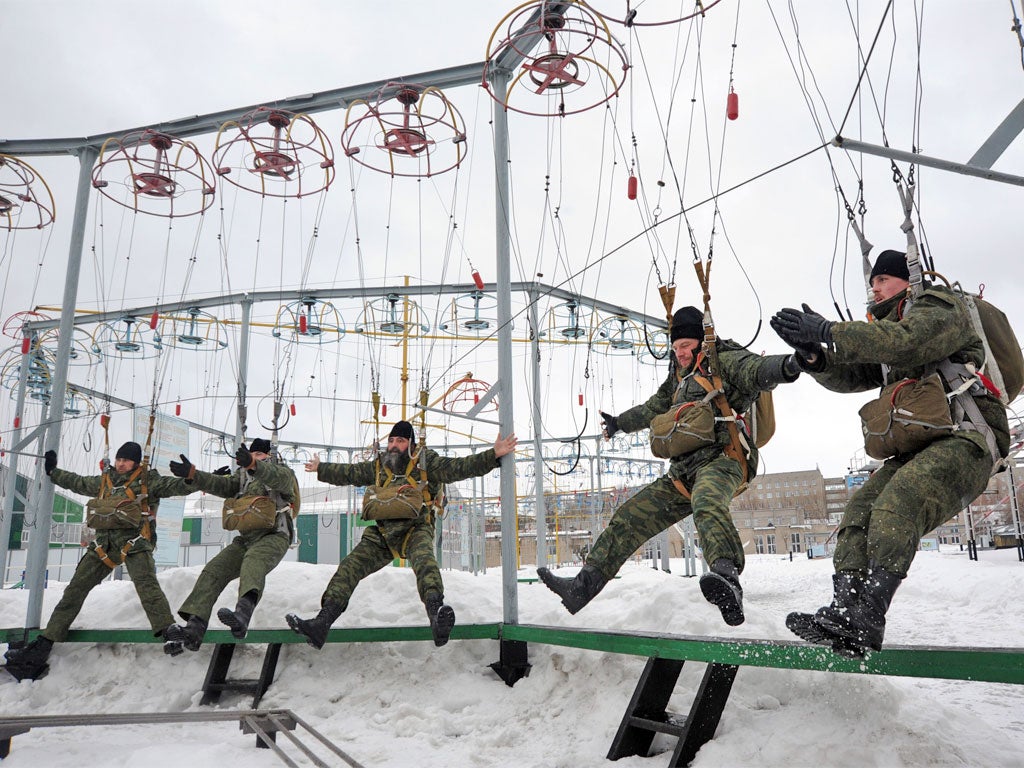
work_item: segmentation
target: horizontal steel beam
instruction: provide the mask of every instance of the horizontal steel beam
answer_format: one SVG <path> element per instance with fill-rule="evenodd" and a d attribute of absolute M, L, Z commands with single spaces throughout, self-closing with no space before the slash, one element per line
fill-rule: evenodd
<path fill-rule="evenodd" d="M 80 313 L 72 320 L 75 325 L 98 323 L 129 317 L 148 319 L 153 313 L 170 314 L 195 309 L 203 310 L 213 307 L 240 305 L 244 300 L 254 303 L 273 302 L 279 304 L 306 298 L 323 300 L 343 298 L 374 299 L 390 296 L 407 297 L 468 294 L 480 291 L 475 283 L 445 285 L 391 286 L 387 285 L 338 288 L 274 290 L 249 293 L 236 293 L 99 312 Z M 664 327 L 666 323 L 664 316 L 651 316 L 594 298 L 582 296 L 566 289 L 537 282 L 516 282 L 511 284 L 511 292 L 534 294 L 563 301 L 578 301 L 583 307 L 593 308 L 612 315 L 619 315 L 649 326 Z M 23 327 L 26 332 L 50 330 L 59 326 L 60 318 L 26 322 Z M 485 283 L 483 293 L 494 293 L 498 287 L 493 283 Z"/>
<path fill-rule="evenodd" d="M 833 146 L 844 149 L 901 161 L 922 166 L 933 167 L 938 169 L 1024 187 L 1024 177 L 998 172 L 985 167 L 955 162 L 920 154 L 867 143 L 840 136 L 836 136 L 831 142 Z"/>
<path fill-rule="evenodd" d="M 151 129 L 180 138 L 185 138 L 218 131 L 224 123 L 238 118 L 262 106 L 282 109 L 298 113 L 314 113 L 335 109 L 344 108 L 356 100 L 374 98 L 379 94 L 386 98 L 395 94 L 401 84 L 416 84 L 436 87 L 440 89 L 481 84 L 484 62 L 423 72 L 325 91 L 271 100 L 258 104 L 229 109 L 201 116 L 192 116 L 114 132 L 83 137 L 40 139 L 0 139 L 0 152 L 17 156 L 33 156 L 75 154 L 86 147 L 100 148 L 107 139 L 119 139 L 131 133 Z"/>

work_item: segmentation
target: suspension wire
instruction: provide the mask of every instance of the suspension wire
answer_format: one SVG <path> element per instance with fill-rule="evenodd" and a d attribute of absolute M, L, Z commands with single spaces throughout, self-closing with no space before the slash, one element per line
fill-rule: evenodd
<path fill-rule="evenodd" d="M 828 147 L 827 143 L 818 145 L 790 159 L 771 167 L 720 192 L 717 197 L 722 197 L 774 172 L 778 171 Z M 623 241 L 588 265 L 577 270 L 571 277 L 575 279 L 587 271 L 596 267 L 605 260 L 626 248 L 637 240 L 645 236 L 646 231 L 640 231 Z M 661 219 L 658 223 L 650 226 L 660 226 L 685 215 L 683 210 Z M 714 200 L 712 197 L 707 197 L 687 207 L 686 212 L 692 211 Z M 531 302 L 527 302 L 526 306 L 513 314 L 507 322 L 511 323 L 527 311 Z M 468 351 L 455 361 L 454 365 L 458 365 L 470 355 Z M 475 351 L 486 340 L 480 340 L 469 352 Z M 552 287 L 561 288 L 569 278 L 561 283 Z"/>
<path fill-rule="evenodd" d="M 352 200 L 352 212 L 353 230 L 355 238 L 356 257 L 360 289 L 364 296 L 364 311 L 369 310 L 369 303 L 366 297 L 366 280 L 365 265 L 361 245 L 361 236 L 360 232 L 356 190 L 356 180 L 354 174 L 354 161 L 349 157 L 348 162 L 350 181 L 350 192 Z M 368 343 L 367 348 L 368 360 L 370 368 L 370 383 L 371 391 L 375 392 L 379 391 L 380 382 L 379 365 L 379 360 L 374 358 L 374 352 L 373 345 Z M 386 273 L 386 254 L 385 256 L 385 275 Z"/>
<path fill-rule="evenodd" d="M 855 102 L 856 93 L 860 88 L 861 82 L 864 78 L 867 72 L 867 68 L 882 30 L 893 4 L 893 0 L 888 0 L 878 27 L 867 55 L 864 59 L 864 62 L 854 88 L 854 94 L 852 97 L 839 127 L 839 134 L 840 136 Z"/>

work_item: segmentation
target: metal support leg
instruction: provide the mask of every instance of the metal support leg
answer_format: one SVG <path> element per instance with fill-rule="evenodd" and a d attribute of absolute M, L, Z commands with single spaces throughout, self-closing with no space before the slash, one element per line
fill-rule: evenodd
<path fill-rule="evenodd" d="M 648 659 L 607 756 L 608 760 L 617 760 L 623 757 L 637 755 L 646 756 L 656 732 L 681 734 L 682 724 L 673 720 L 665 710 L 683 667 L 684 661 L 652 657 Z"/>
<path fill-rule="evenodd" d="M 713 738 L 732 687 L 738 668 L 734 665 L 712 663 L 708 665 L 686 721 L 686 725 L 670 763 L 670 768 L 681 768 L 688 765 L 694 758 L 701 747 Z"/>
<path fill-rule="evenodd" d="M 524 677 L 528 676 L 531 668 L 528 659 L 528 647 L 526 641 L 502 640 L 500 641 L 500 652 L 499 661 L 488 665 L 510 687 Z"/>
<path fill-rule="evenodd" d="M 227 676 L 236 646 L 231 642 L 215 646 L 203 685 L 203 697 L 200 703 L 204 705 L 218 703 L 223 692 L 234 691 L 241 693 L 252 693 L 254 697 L 252 707 L 256 709 L 263 695 L 272 683 L 281 649 L 281 643 L 268 644 L 261 671 L 260 677 L 256 679 L 244 679 L 228 680 Z"/>
<path fill-rule="evenodd" d="M 670 763 L 670 768 L 681 768 L 691 762 L 703 744 L 713 738 L 729 695 L 738 666 L 713 663 L 708 664 L 688 716 L 682 719 L 667 711 L 666 707 L 674 689 L 683 665 L 683 661 L 651 657 L 648 661 L 638 683 L 606 759 L 614 760 L 633 755 L 647 756 L 655 733 L 664 733 L 678 737 L 678 742 Z"/>

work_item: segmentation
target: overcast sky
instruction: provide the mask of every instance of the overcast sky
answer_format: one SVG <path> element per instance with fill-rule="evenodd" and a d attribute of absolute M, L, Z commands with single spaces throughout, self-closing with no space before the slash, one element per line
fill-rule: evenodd
<path fill-rule="evenodd" d="M 759 352 L 785 352 L 766 322 L 777 308 L 806 302 L 833 318 L 832 298 L 861 318 L 864 296 L 858 244 L 848 229 L 836 186 L 855 205 L 862 177 L 866 234 L 877 250 L 904 247 L 903 216 L 887 159 L 816 149 L 836 134 L 965 163 L 1022 97 L 1021 50 L 1005 0 L 915 5 L 898 1 L 882 24 L 886 2 L 837 3 L 722 0 L 709 9 L 702 24 L 609 29 L 633 66 L 624 78 L 600 45 L 589 54 L 624 82 L 618 97 L 591 111 L 558 119 L 509 113 L 514 280 L 537 280 L 658 316 L 657 277 L 678 283 L 676 306 L 700 301 L 687 222 L 701 259 L 712 253 L 711 305 L 721 334 L 748 343 Z M 362 83 L 413 78 L 416 73 L 481 61 L 508 32 L 499 22 L 513 7 L 386 2 L 371 4 L 236 2 L 1 2 L 8 69 L 0 140 L 105 134 Z M 216 202 L 202 219 L 137 216 L 93 192 L 77 306 L 110 309 L 253 289 L 400 284 L 470 283 L 473 267 L 489 282 L 495 279 L 492 99 L 475 84 L 447 92 L 465 124 L 467 156 L 459 170 L 422 180 L 388 177 L 348 161 L 341 149 L 344 109 L 313 116 L 333 145 L 337 175 L 327 193 L 285 203 L 219 183 Z M 371 439 L 369 393 L 377 379 L 392 422 L 401 400 L 400 348 L 351 333 L 364 308 L 352 299 L 337 306 L 350 332 L 339 342 L 313 348 L 277 341 L 263 327 L 252 344 L 249 436 L 270 422 L 270 394 L 277 379 L 298 414 L 282 434 L 283 441 L 356 445 Z M 915 172 L 923 232 L 940 272 L 995 301 L 1020 327 L 1019 187 L 919 167 Z M 180 401 L 183 417 L 233 431 L 237 337 L 231 327 L 229 349 L 217 355 L 171 350 L 155 364 L 110 360 L 72 372 L 70 380 L 171 412 Z M 597 409 L 619 412 L 649 396 L 664 377 L 664 367 L 574 347 L 544 345 L 540 362 L 544 435 L 564 437 L 597 431 Z M 0 315 L 61 303 L 78 162 L 72 157 L 25 157 L 54 190 L 58 222 L 46 230 L 0 235 Z M 763 472 L 819 468 L 827 475 L 843 473 L 861 444 L 856 411 L 867 397 L 831 395 L 806 378 L 776 393 L 778 435 L 763 455 Z M 496 379 L 496 345 L 441 338 L 413 345 L 408 399 L 429 379 L 432 402 L 467 371 L 492 384 Z M 515 426 L 522 441 L 531 437 L 529 347 L 519 342 L 514 350 Z M 99 438 L 93 420 L 69 422 L 64 443 L 71 450 Z M 1024 152 L 1019 140 L 995 163 L 995 170 L 1024 176 Z M 720 190 L 718 218 L 707 203 L 643 236 L 644 227 L 707 199 Z M 651 0 L 639 7 L 638 21 L 670 18 L 678 6 Z M 443 323 L 450 298 L 422 301 L 426 323 Z M 557 301 L 540 304 L 541 330 L 560 331 Z M 730 71 L 739 101 L 739 120 L 724 120 Z M 858 39 L 865 54 L 882 29 L 859 93 Z M 254 308 L 255 318 L 272 326 L 280 305 L 265 303 Z M 630 202 L 625 192 L 631 166 L 639 179 L 640 197 Z M 14 403 L 3 397 L 1 437 L 10 429 Z M 434 445 L 467 441 L 437 429 L 428 438 Z M 618 19 L 625 4 L 606 1 L 594 6 Z M 493 441 L 494 427 L 477 425 L 474 440 Z M 115 419 L 114 439 L 127 438 L 129 419 Z M 196 146 L 209 157 L 216 137 L 196 137 Z M 585 68 L 588 88 L 601 88 L 601 73 Z M 239 317 L 237 306 L 216 310 L 219 320 Z M 527 338 L 524 313 L 516 320 L 515 339 Z M 449 426 L 467 434 L 468 423 L 454 418 Z M 584 98 L 568 89 L 567 104 Z"/>

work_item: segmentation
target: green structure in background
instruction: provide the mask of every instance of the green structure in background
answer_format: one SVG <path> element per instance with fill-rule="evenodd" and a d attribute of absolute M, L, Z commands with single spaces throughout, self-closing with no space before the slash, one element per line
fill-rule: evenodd
<path fill-rule="evenodd" d="M 296 520 L 296 530 L 298 542 L 298 561 L 306 563 L 318 563 L 318 550 L 319 532 L 321 524 L 320 516 L 316 514 L 305 515 L 300 513 Z M 339 537 L 339 548 L 335 555 L 339 558 L 344 556 L 349 550 L 349 514 L 342 513 L 338 515 Z M 336 560 L 328 560 L 328 562 L 336 562 Z"/>
<path fill-rule="evenodd" d="M 15 482 L 15 494 L 8 546 L 8 550 L 15 550 L 22 549 L 22 533 L 25 527 L 24 520 L 25 505 L 23 500 L 28 496 L 29 478 L 18 473 Z M 54 494 L 52 523 L 84 523 L 84 506 L 63 495 Z M 60 542 L 51 542 L 49 546 L 53 548 L 59 548 L 71 546 L 79 546 L 79 542 L 64 543 Z"/>

